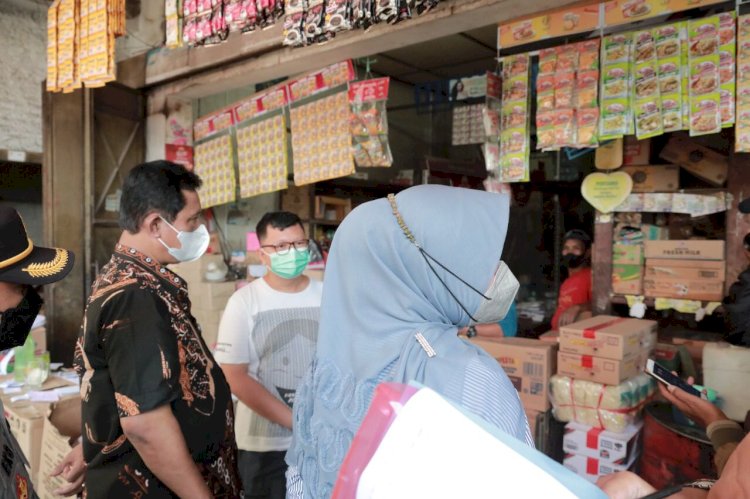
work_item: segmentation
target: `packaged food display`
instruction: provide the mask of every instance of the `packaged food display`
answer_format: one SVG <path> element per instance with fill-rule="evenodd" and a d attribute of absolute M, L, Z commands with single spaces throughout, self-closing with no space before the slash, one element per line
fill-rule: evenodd
<path fill-rule="evenodd" d="M 501 122 L 499 180 L 506 182 L 528 181 L 530 148 L 529 137 L 529 121 L 530 117 L 529 92 L 530 80 L 529 76 L 530 58 L 528 54 L 519 54 L 505 59 L 503 63 Z"/>
<path fill-rule="evenodd" d="M 204 208 L 235 201 L 236 197 L 236 183 L 231 135 L 227 132 L 222 135 L 209 139 L 195 146 L 195 172 L 203 180 L 203 184 L 199 192 L 202 204 Z"/>
<path fill-rule="evenodd" d="M 723 128 L 731 126 L 735 123 L 735 102 L 736 84 L 735 80 L 736 68 L 736 20 L 734 12 L 719 13 L 719 36 L 720 42 L 719 53 L 720 103 L 721 123 Z"/>
<path fill-rule="evenodd" d="M 294 166 L 294 179 L 296 186 L 349 175 L 355 171 L 351 145 L 352 138 L 349 125 L 350 109 L 348 93 L 344 91 L 312 102 L 293 106 L 291 112 L 292 145 Z"/>
<path fill-rule="evenodd" d="M 287 126 L 283 111 L 276 115 L 245 126 L 238 126 L 236 134 L 240 192 L 240 198 L 248 198 L 259 194 L 277 191 L 287 188 L 287 172 L 288 168 L 287 145 Z"/>
<path fill-rule="evenodd" d="M 613 432 L 622 432 L 639 417 L 640 411 L 654 393 L 656 386 L 652 378 L 645 374 L 641 374 L 618 385 L 605 385 L 585 380 L 556 375 L 550 379 L 550 393 L 555 419 L 565 422 L 572 421 Z"/>
<path fill-rule="evenodd" d="M 349 99 L 351 107 L 350 124 L 352 139 L 352 145 L 355 162 L 359 167 L 388 167 L 392 165 L 393 161 L 388 139 L 388 122 L 386 114 L 386 105 L 389 88 L 389 78 L 379 78 L 351 83 L 349 91 Z"/>
<path fill-rule="evenodd" d="M 633 97 L 636 136 L 640 140 L 663 134 L 663 118 L 661 110 L 660 83 L 657 61 L 656 41 L 652 30 L 634 31 L 633 38 L 634 45 L 633 84 L 634 99 Z"/>
<path fill-rule="evenodd" d="M 735 135 L 735 151 L 740 152 L 750 152 L 750 14 L 741 16 L 737 19 L 737 72 L 736 111 L 737 117 Z"/>
<path fill-rule="evenodd" d="M 601 53 L 601 71 L 600 140 L 619 138 L 629 133 L 632 121 L 632 113 L 630 93 L 631 77 L 631 57 L 632 33 L 622 33 L 607 36 L 602 40 Z"/>
<path fill-rule="evenodd" d="M 664 132 L 680 131 L 683 127 L 683 103 L 681 83 L 683 78 L 682 49 L 680 35 L 682 28 L 680 23 L 659 27 L 654 30 L 655 37 L 658 69 L 657 73 L 659 81 L 659 90 L 662 118 L 662 124 Z"/>
<path fill-rule="evenodd" d="M 720 42 L 719 35 L 720 20 L 718 15 L 703 19 L 691 20 L 688 24 L 689 97 L 690 101 L 690 135 L 694 136 L 715 133 L 721 129 L 721 103 L 719 87 L 720 78 L 719 71 L 720 58 L 719 53 Z"/>

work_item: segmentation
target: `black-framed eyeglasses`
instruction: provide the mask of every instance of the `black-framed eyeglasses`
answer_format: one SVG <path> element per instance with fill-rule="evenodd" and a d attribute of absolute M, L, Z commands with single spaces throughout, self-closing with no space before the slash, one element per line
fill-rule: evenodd
<path fill-rule="evenodd" d="M 311 244 L 310 239 L 304 239 L 298 241 L 290 242 L 286 242 L 275 245 L 261 245 L 261 248 L 267 253 L 275 253 L 280 255 L 284 255 L 288 253 L 293 248 L 298 251 L 303 251 L 308 250 Z"/>

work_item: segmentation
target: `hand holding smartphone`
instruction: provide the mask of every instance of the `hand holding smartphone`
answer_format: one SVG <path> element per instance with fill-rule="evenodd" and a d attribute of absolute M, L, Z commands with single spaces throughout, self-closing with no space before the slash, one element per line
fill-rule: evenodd
<path fill-rule="evenodd" d="M 674 386 L 694 396 L 701 398 L 702 394 L 698 390 L 651 359 L 648 359 L 645 370 L 647 374 L 651 375 L 653 377 L 658 381 L 665 384 Z"/>

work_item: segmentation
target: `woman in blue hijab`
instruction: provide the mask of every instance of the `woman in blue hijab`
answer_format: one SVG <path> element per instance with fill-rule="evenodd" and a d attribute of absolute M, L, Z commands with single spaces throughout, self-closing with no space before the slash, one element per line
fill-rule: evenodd
<path fill-rule="evenodd" d="M 458 329 L 476 323 L 497 322 L 505 316 L 519 286 L 515 278 L 500 259 L 508 225 L 509 201 L 506 195 L 442 186 L 415 186 L 396 195 L 362 204 L 346 218 L 336 233 L 326 270 L 316 357 L 295 396 L 293 443 L 288 453 L 288 497 L 329 498 L 342 462 L 371 401 L 375 387 L 382 382 L 418 382 L 531 446 L 533 442 L 518 394 L 495 359 L 457 335 Z"/>

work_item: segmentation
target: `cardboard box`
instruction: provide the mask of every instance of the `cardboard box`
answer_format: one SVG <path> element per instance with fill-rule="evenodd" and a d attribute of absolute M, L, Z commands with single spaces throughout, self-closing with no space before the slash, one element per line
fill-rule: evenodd
<path fill-rule="evenodd" d="M 634 453 L 633 457 L 631 457 L 631 461 L 624 465 L 616 464 L 612 464 L 605 461 L 577 454 L 570 454 L 566 456 L 563 462 L 564 466 L 580 476 L 593 483 L 597 481 L 600 477 L 621 471 L 627 471 L 633 467 L 638 457 L 638 453 Z"/>
<path fill-rule="evenodd" d="M 15 437 L 30 466 L 30 477 L 35 484 L 40 462 L 42 434 L 44 419 L 49 408 L 49 403 L 31 403 L 27 401 L 16 404 L 11 404 L 4 400 L 4 408 L 5 416 L 11 431 Z"/>
<path fill-rule="evenodd" d="M 657 259 L 677 259 L 700 260 L 725 260 L 725 242 L 718 240 L 670 240 L 666 241 L 645 241 L 644 245 L 645 255 L 646 259 L 656 258 Z"/>
<path fill-rule="evenodd" d="M 639 244 L 613 244 L 613 253 L 612 260 L 613 264 L 636 265 L 642 265 L 643 261 L 643 246 Z"/>
<path fill-rule="evenodd" d="M 558 361 L 557 374 L 608 385 L 616 385 L 638 374 L 643 370 L 647 356 L 645 353 L 623 360 L 615 360 L 585 355 L 567 353 L 560 351 L 558 355 Z"/>
<path fill-rule="evenodd" d="M 550 378 L 555 372 L 556 353 L 557 348 L 555 344 L 526 338 L 503 338 L 496 340 L 471 340 L 472 343 L 482 348 L 500 363 L 518 392 L 525 410 L 546 411 L 550 407 L 548 383 Z"/>
<path fill-rule="evenodd" d="M 576 454 L 597 459 L 607 463 L 622 465 L 628 463 L 639 450 L 639 435 L 644 423 L 642 421 L 630 425 L 621 433 L 606 431 L 589 426 L 574 422 L 566 423 L 563 441 L 563 449 L 566 454 Z"/>
<path fill-rule="evenodd" d="M 312 193 L 311 186 L 306 185 L 304 186 L 290 186 L 281 192 L 281 210 L 297 214 L 303 220 L 307 220 L 311 218 L 312 198 Z"/>
<path fill-rule="evenodd" d="M 67 455 L 71 449 L 70 441 L 80 437 L 81 403 L 79 398 L 70 398 L 52 405 L 49 412 L 49 416 L 44 420 L 42 433 L 40 462 L 38 475 L 35 484 L 36 491 L 41 499 L 52 499 L 57 498 L 53 491 L 68 484 L 63 477 L 50 477 L 51 472 Z"/>
<path fill-rule="evenodd" d="M 204 282 L 190 283 L 188 291 L 191 302 L 195 304 L 199 309 L 210 311 L 223 311 L 227 303 L 236 290 L 236 281 L 216 282 Z"/>
<path fill-rule="evenodd" d="M 613 264 L 612 277 L 612 290 L 615 294 L 632 295 L 638 295 L 642 294 L 642 289 L 643 267 L 640 265 L 633 265 Z"/>
<path fill-rule="evenodd" d="M 676 277 L 677 278 L 652 278 L 646 277 L 643 281 L 643 291 L 646 296 L 655 297 L 705 301 L 721 301 L 724 296 L 724 281 L 698 280 L 693 280 Z"/>
<path fill-rule="evenodd" d="M 679 167 L 674 165 L 652 165 L 648 166 L 626 166 L 620 170 L 631 176 L 633 183 L 632 192 L 637 193 L 668 192 L 676 192 L 679 188 Z"/>
<path fill-rule="evenodd" d="M 689 280 L 725 281 L 726 261 L 698 260 L 653 259 L 646 260 L 645 277 L 654 279 L 667 278 L 683 278 Z"/>
<path fill-rule="evenodd" d="M 651 349 L 655 343 L 655 335 L 657 323 L 653 321 L 618 317 L 606 315 L 598 315 L 560 328 L 560 351 L 566 353 L 598 357 L 603 359 L 620 360 L 636 357 Z"/>
<path fill-rule="evenodd" d="M 539 338 L 540 341 L 549 342 L 558 346 L 559 342 L 559 330 L 550 330 L 540 335 Z"/>
<path fill-rule="evenodd" d="M 685 135 L 673 135 L 660 154 L 661 158 L 671 163 L 681 166 L 693 174 L 714 185 L 721 186 L 726 182 L 728 170 L 728 158 L 711 149 L 701 146 Z"/>
<path fill-rule="evenodd" d="M 623 160 L 622 164 L 625 166 L 636 165 L 647 165 L 650 163 L 651 143 L 651 139 L 639 140 L 634 136 L 624 136 L 623 151 Z"/>

